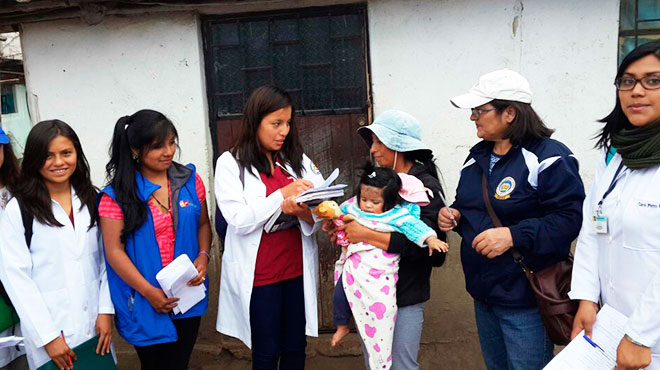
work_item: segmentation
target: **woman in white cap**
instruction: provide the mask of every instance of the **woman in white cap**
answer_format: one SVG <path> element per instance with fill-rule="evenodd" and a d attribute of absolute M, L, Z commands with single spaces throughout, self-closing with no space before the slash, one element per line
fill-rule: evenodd
<path fill-rule="evenodd" d="M 660 370 L 660 257 L 660 142 L 660 42 L 656 41 L 639 46 L 624 58 L 618 69 L 614 84 L 617 88 L 616 103 L 610 114 L 601 120 L 604 124 L 596 145 L 602 150 L 592 187 L 584 204 L 583 213 L 584 220 L 577 243 L 570 298 L 580 300 L 580 305 L 573 326 L 573 336 L 577 335 L 583 328 L 590 337 L 600 302 L 610 306 L 628 317 L 617 351 L 616 370 L 641 369 Z"/>
<path fill-rule="evenodd" d="M 542 369 L 553 357 L 553 345 L 546 332 L 538 310 L 534 294 L 522 270 L 509 251 L 513 247 L 523 256 L 525 264 L 535 272 L 567 258 L 571 243 L 577 235 L 582 218 L 581 208 L 584 195 L 583 185 L 578 172 L 578 162 L 566 146 L 550 137 L 554 130 L 547 128 L 531 106 L 532 96 L 527 80 L 516 72 L 505 69 L 482 75 L 478 83 L 466 94 L 451 99 L 451 103 L 460 108 L 472 109 L 470 119 L 476 124 L 477 136 L 483 140 L 472 148 L 462 168 L 455 201 L 451 208 L 441 208 L 438 219 L 440 229 L 444 231 L 454 230 L 462 236 L 461 255 L 467 290 L 474 299 L 475 315 L 482 352 L 488 369 Z M 482 188 L 482 177 L 486 183 L 488 199 L 503 226 L 498 228 L 488 214 Z"/>
<path fill-rule="evenodd" d="M 435 251 L 430 257 L 428 247 L 421 248 L 399 233 L 378 232 L 363 226 L 356 222 L 349 222 L 344 228 L 351 243 L 367 242 L 390 253 L 400 254 L 400 258 L 396 293 L 398 310 L 394 331 L 394 337 L 392 347 L 392 369 L 401 370 L 420 369 L 417 360 L 422 329 L 424 303 L 430 299 L 430 278 L 432 267 L 443 265 L 446 254 Z M 432 152 L 420 139 L 421 133 L 420 123 L 412 116 L 399 110 L 389 110 L 380 114 L 371 125 L 360 128 L 358 132 L 370 148 L 370 152 L 379 166 L 391 168 L 398 173 L 404 173 L 417 177 L 433 194 L 429 204 L 421 208 L 421 220 L 432 228 L 441 240 L 446 240 L 446 234 L 438 230 L 437 215 L 440 208 L 444 205 L 439 195 L 442 191 Z M 326 230 L 332 223 L 326 223 Z"/>

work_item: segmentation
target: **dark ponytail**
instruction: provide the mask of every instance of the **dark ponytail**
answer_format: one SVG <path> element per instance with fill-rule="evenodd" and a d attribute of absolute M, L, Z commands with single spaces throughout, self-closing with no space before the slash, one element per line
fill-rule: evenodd
<path fill-rule="evenodd" d="M 126 242 L 127 237 L 138 229 L 146 222 L 148 215 L 148 208 L 147 201 L 140 198 L 137 191 L 136 174 L 141 169 L 139 158 L 155 146 L 165 141 L 172 135 L 178 140 L 178 134 L 172 122 L 161 113 L 151 110 L 141 110 L 130 116 L 125 116 L 119 119 L 114 128 L 113 137 L 109 153 L 110 159 L 106 166 L 106 181 L 115 191 L 115 200 L 121 209 L 124 217 L 124 226 L 120 239 L 122 243 Z"/>
<path fill-rule="evenodd" d="M 4 160 L 3 164 L 0 167 L 0 181 L 12 194 L 16 193 L 19 183 L 20 169 L 18 161 L 15 155 L 12 147 L 11 140 L 8 144 L 3 144 Z"/>

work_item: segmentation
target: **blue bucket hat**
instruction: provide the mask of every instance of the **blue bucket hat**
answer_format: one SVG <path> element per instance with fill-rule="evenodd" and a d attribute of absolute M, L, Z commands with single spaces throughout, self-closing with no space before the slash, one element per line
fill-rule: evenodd
<path fill-rule="evenodd" d="M 0 144 L 7 144 L 9 143 L 9 139 L 8 137 L 2 128 L 1 126 L 0 128 Z"/>
<path fill-rule="evenodd" d="M 429 155 L 433 152 L 421 141 L 421 130 L 420 123 L 411 115 L 402 111 L 396 110 L 387 110 L 377 116 L 373 123 L 368 126 L 360 127 L 357 131 L 369 147 L 372 143 L 371 132 L 388 148 L 397 152 L 426 151 Z"/>

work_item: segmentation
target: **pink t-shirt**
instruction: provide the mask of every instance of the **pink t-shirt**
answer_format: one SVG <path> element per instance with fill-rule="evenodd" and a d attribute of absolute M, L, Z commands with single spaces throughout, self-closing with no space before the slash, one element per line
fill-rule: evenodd
<path fill-rule="evenodd" d="M 163 268 L 173 261 L 174 254 L 174 247 L 175 237 L 173 225 L 172 213 L 163 213 L 155 202 L 150 198 L 148 203 L 154 222 L 154 229 L 161 257 Z M 103 195 L 98 208 L 99 216 L 112 219 L 123 220 L 123 213 L 117 203 L 105 193 Z M 195 185 L 197 194 L 201 204 L 205 201 L 206 193 L 204 183 L 198 174 L 196 174 Z M 169 194 L 169 202 L 171 208 L 171 188 Z"/>

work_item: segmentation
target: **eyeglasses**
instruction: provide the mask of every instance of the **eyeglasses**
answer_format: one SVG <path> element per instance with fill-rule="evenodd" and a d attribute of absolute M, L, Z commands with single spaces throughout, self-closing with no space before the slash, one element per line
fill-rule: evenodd
<path fill-rule="evenodd" d="M 650 75 L 639 79 L 629 76 L 620 77 L 615 80 L 614 84 L 619 91 L 628 91 L 634 89 L 637 83 L 641 83 L 642 87 L 647 90 L 654 90 L 660 88 L 660 75 Z"/>
<path fill-rule="evenodd" d="M 471 115 L 474 115 L 477 120 L 480 116 L 482 114 L 486 112 L 492 111 L 496 111 L 498 109 L 493 108 L 489 109 L 484 109 L 472 108 L 471 111 Z"/>

